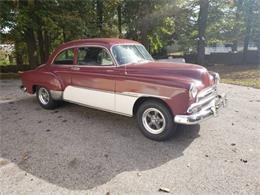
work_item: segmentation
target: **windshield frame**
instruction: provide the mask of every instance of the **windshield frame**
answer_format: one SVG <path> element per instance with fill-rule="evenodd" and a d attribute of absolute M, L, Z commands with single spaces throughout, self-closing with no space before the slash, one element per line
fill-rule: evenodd
<path fill-rule="evenodd" d="M 126 46 L 128 45 L 132 46 L 130 45 L 135 45 L 144 47 L 144 48 L 151 57 L 152 60 L 145 60 L 148 61 L 154 61 L 153 57 L 151 55 L 144 46 L 145 45 L 143 45 L 140 43 L 117 43 L 119 44 L 114 44 L 109 48 L 111 49 L 109 49 L 112 56 L 113 56 L 114 60 L 116 63 L 118 67 L 123 66 L 129 65 L 130 64 L 134 64 L 134 62 L 127 63 L 123 64 L 119 64 L 113 52 L 113 47 L 123 45 L 123 46 L 126 45 Z M 145 58 L 145 56 L 143 56 L 143 54 L 138 50 L 143 57 Z M 141 63 L 143 62 L 138 62 Z"/>

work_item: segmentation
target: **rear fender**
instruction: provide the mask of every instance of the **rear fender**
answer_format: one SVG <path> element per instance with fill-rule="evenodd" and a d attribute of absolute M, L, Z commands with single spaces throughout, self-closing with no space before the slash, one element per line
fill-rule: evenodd
<path fill-rule="evenodd" d="M 26 72 L 20 73 L 22 81 L 23 86 L 27 88 L 28 93 L 32 93 L 31 94 L 35 93 L 35 87 L 38 86 L 43 86 L 47 88 L 48 90 L 53 91 L 63 91 L 64 87 L 61 81 L 61 80 L 58 79 L 56 75 L 50 72 L 29 71 L 28 71 Z"/>

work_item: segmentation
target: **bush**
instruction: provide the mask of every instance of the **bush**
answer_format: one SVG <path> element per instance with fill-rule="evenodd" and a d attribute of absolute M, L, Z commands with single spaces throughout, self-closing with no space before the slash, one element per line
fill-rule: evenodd
<path fill-rule="evenodd" d="M 3 65 L 5 66 L 0 65 L 0 72 L 3 73 L 17 73 L 19 71 L 25 71 L 30 70 L 36 68 L 30 65 Z"/>

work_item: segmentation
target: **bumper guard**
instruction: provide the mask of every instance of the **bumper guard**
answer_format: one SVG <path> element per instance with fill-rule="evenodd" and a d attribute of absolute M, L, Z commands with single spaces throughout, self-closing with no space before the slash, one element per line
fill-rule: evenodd
<path fill-rule="evenodd" d="M 204 107 L 199 111 L 195 113 L 188 115 L 176 115 L 174 119 L 175 123 L 190 125 L 196 124 L 201 122 L 214 116 L 217 116 L 220 109 L 227 106 L 227 99 L 226 94 L 221 94 L 223 95 L 218 95 L 205 107 Z"/>

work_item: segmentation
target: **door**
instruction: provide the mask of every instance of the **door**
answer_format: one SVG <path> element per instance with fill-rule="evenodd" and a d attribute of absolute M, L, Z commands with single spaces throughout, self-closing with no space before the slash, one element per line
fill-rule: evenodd
<path fill-rule="evenodd" d="M 77 64 L 71 72 L 71 85 L 67 87 L 64 92 L 63 97 L 66 100 L 97 108 L 106 110 L 111 111 L 115 111 L 115 80 L 113 75 L 116 67 L 112 60 L 111 56 L 106 48 L 95 46 L 85 46 L 77 48 Z"/>

